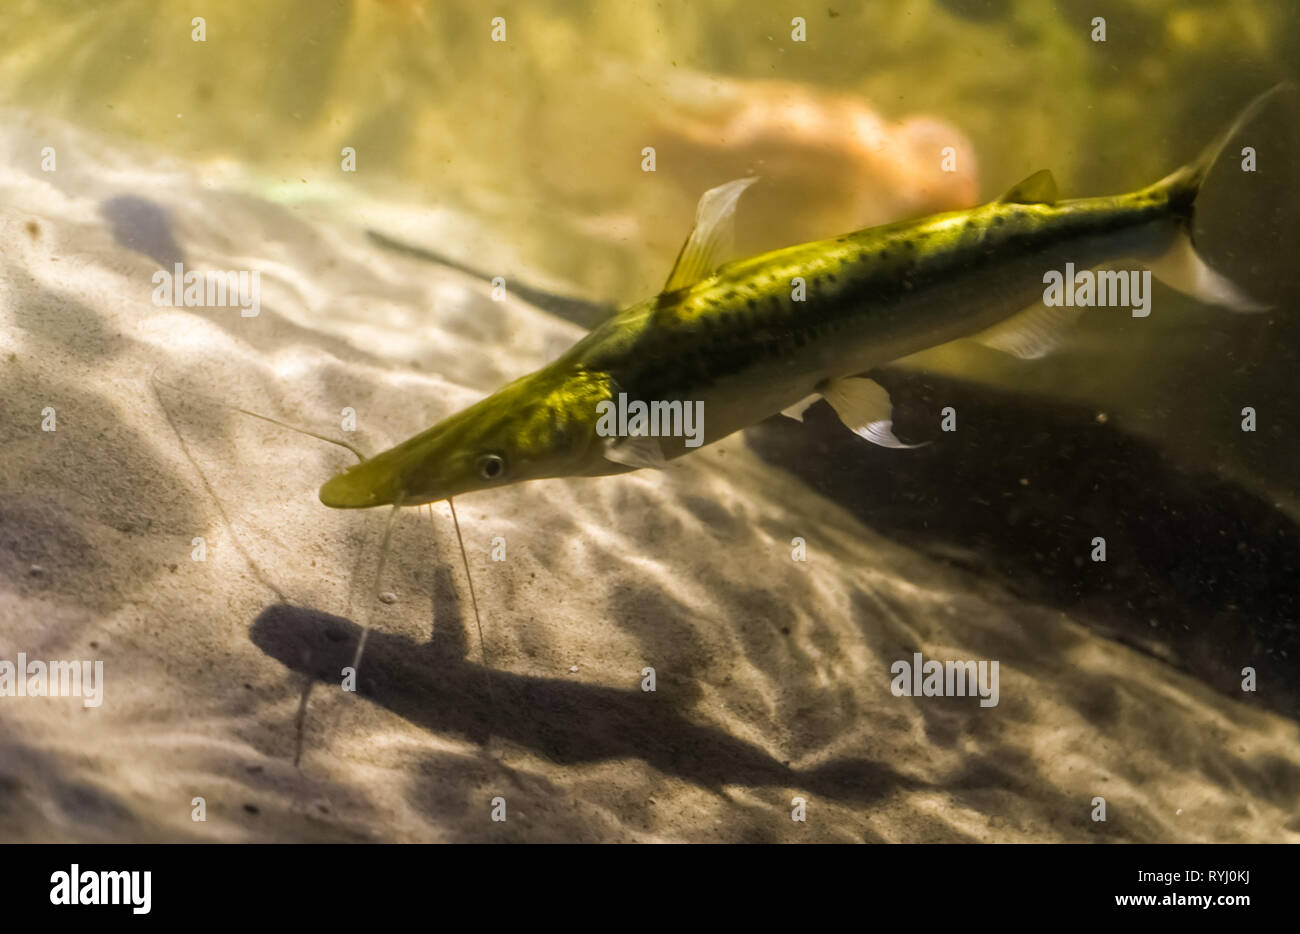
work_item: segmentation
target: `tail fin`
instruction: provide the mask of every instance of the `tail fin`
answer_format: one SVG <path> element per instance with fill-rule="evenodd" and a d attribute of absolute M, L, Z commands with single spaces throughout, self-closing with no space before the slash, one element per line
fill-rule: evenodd
<path fill-rule="evenodd" d="M 1172 205 L 1185 221 L 1168 250 L 1147 263 L 1156 277 L 1167 285 L 1202 302 L 1219 305 L 1236 312 L 1258 312 L 1267 310 L 1272 306 L 1257 301 L 1243 292 L 1231 281 L 1208 266 L 1196 251 L 1191 234 L 1194 204 L 1209 173 L 1233 138 L 1256 117 L 1268 102 L 1280 92 L 1295 87 L 1288 83 L 1281 83 L 1265 91 L 1248 104 L 1229 127 L 1207 146 L 1195 160 L 1172 173 L 1152 186 L 1168 190 Z"/>

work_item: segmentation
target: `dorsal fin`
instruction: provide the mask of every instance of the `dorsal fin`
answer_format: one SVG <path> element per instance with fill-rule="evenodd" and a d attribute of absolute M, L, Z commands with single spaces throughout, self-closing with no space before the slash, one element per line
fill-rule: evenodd
<path fill-rule="evenodd" d="M 1050 170 L 1041 170 L 1031 175 L 1013 187 L 998 200 L 1004 203 L 1037 204 L 1055 204 L 1059 198 L 1058 188 Z"/>
<path fill-rule="evenodd" d="M 712 274 L 720 264 L 725 253 L 731 249 L 734 231 L 734 213 L 739 196 L 758 179 L 751 177 L 732 181 L 706 191 L 698 202 L 694 226 L 682 247 L 663 291 L 668 292 L 692 285 Z"/>

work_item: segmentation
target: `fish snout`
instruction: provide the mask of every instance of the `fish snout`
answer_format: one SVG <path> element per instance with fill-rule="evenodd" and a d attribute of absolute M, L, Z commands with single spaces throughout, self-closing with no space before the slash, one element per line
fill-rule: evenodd
<path fill-rule="evenodd" d="M 389 477 L 371 468 L 371 462 L 366 462 L 335 475 L 322 485 L 318 493 L 321 503 L 330 508 L 367 508 L 393 504 L 398 497 Z"/>

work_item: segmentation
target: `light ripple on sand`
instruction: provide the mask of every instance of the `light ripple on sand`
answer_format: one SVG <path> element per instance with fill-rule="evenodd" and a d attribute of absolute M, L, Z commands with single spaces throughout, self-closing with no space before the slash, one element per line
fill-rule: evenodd
<path fill-rule="evenodd" d="M 889 540 L 731 439 L 666 471 L 595 480 L 545 481 L 469 497 L 457 503 L 481 605 L 493 688 L 489 694 L 446 508 L 400 516 L 384 582 L 371 580 L 383 515 L 327 511 L 315 500 L 319 482 L 351 460 L 347 453 L 150 384 L 150 377 L 328 433 L 345 405 L 359 411 L 358 444 L 377 451 L 533 367 L 579 331 L 513 300 L 496 304 L 473 279 L 381 252 L 352 227 L 204 185 L 197 171 L 149 154 L 120 152 L 66 128 L 21 118 L 0 130 L 0 154 L 57 144 L 66 171 L 42 175 L 24 159 L 0 160 L 0 259 L 10 271 L 0 295 L 3 394 L 0 510 L 0 658 L 37 650 L 106 660 L 106 703 L 92 712 L 34 699 L 0 701 L 0 779 L 12 804 L 0 812 L 0 839 L 439 840 L 1299 840 L 1296 724 L 1250 707 L 1070 619 Z M 237 311 L 156 309 L 149 301 L 154 261 L 115 242 L 97 206 L 127 192 L 164 206 L 183 249 L 213 269 L 247 263 L 276 274 L 260 317 L 241 320 Z M 379 691 L 361 698 L 318 683 L 310 696 L 301 767 L 293 768 L 302 680 L 293 653 L 341 624 L 323 613 L 374 626 L 361 672 Z M 971 699 L 893 698 L 888 664 L 911 655 L 1000 659 L 1002 705 L 985 711 Z M 1087 820 L 1093 794 L 1108 797 L 1110 822 Z M 659 691 L 645 695 L 637 687 L 645 665 L 658 668 Z M 59 432 L 39 432 L 42 405 L 58 406 Z M 193 795 L 207 797 L 209 822 L 188 820 Z M 496 794 L 508 798 L 511 821 L 488 820 Z M 809 562 L 790 561 L 790 538 L 808 538 Z M 807 825 L 789 820 L 794 795 L 809 801 Z M 208 562 L 189 560 L 194 535 L 208 539 Z M 506 537 L 509 561 L 489 560 L 493 537 Z M 267 633 L 283 638 L 284 658 L 263 647 Z M 399 594 L 392 607 L 372 599 L 380 587 Z"/>

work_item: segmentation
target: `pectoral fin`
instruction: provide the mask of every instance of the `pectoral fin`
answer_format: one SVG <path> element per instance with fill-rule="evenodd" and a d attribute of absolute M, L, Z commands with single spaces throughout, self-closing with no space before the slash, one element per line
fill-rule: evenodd
<path fill-rule="evenodd" d="M 734 236 L 734 215 L 738 199 L 743 192 L 758 179 L 751 177 L 732 181 L 706 191 L 698 203 L 695 222 L 691 232 L 681 249 L 664 288 L 668 292 L 689 286 L 709 276 L 716 270 L 732 247 Z"/>
<path fill-rule="evenodd" d="M 1025 359 L 1037 359 L 1047 355 L 1063 343 L 1071 326 L 1076 322 L 1083 309 L 1077 306 L 1049 306 L 1038 304 L 1020 312 L 992 327 L 974 335 L 970 338 L 985 346 Z"/>
<path fill-rule="evenodd" d="M 908 449 L 924 446 L 920 444 L 908 444 L 901 441 L 894 435 L 892 428 L 892 404 L 887 391 L 875 381 L 860 377 L 853 377 L 833 381 L 823 388 L 823 395 L 847 427 L 856 434 L 874 444 L 889 448 Z"/>
<path fill-rule="evenodd" d="M 637 468 L 662 468 L 667 463 L 657 437 L 634 437 L 616 438 L 610 437 L 605 442 L 604 457 L 613 462 Z"/>

